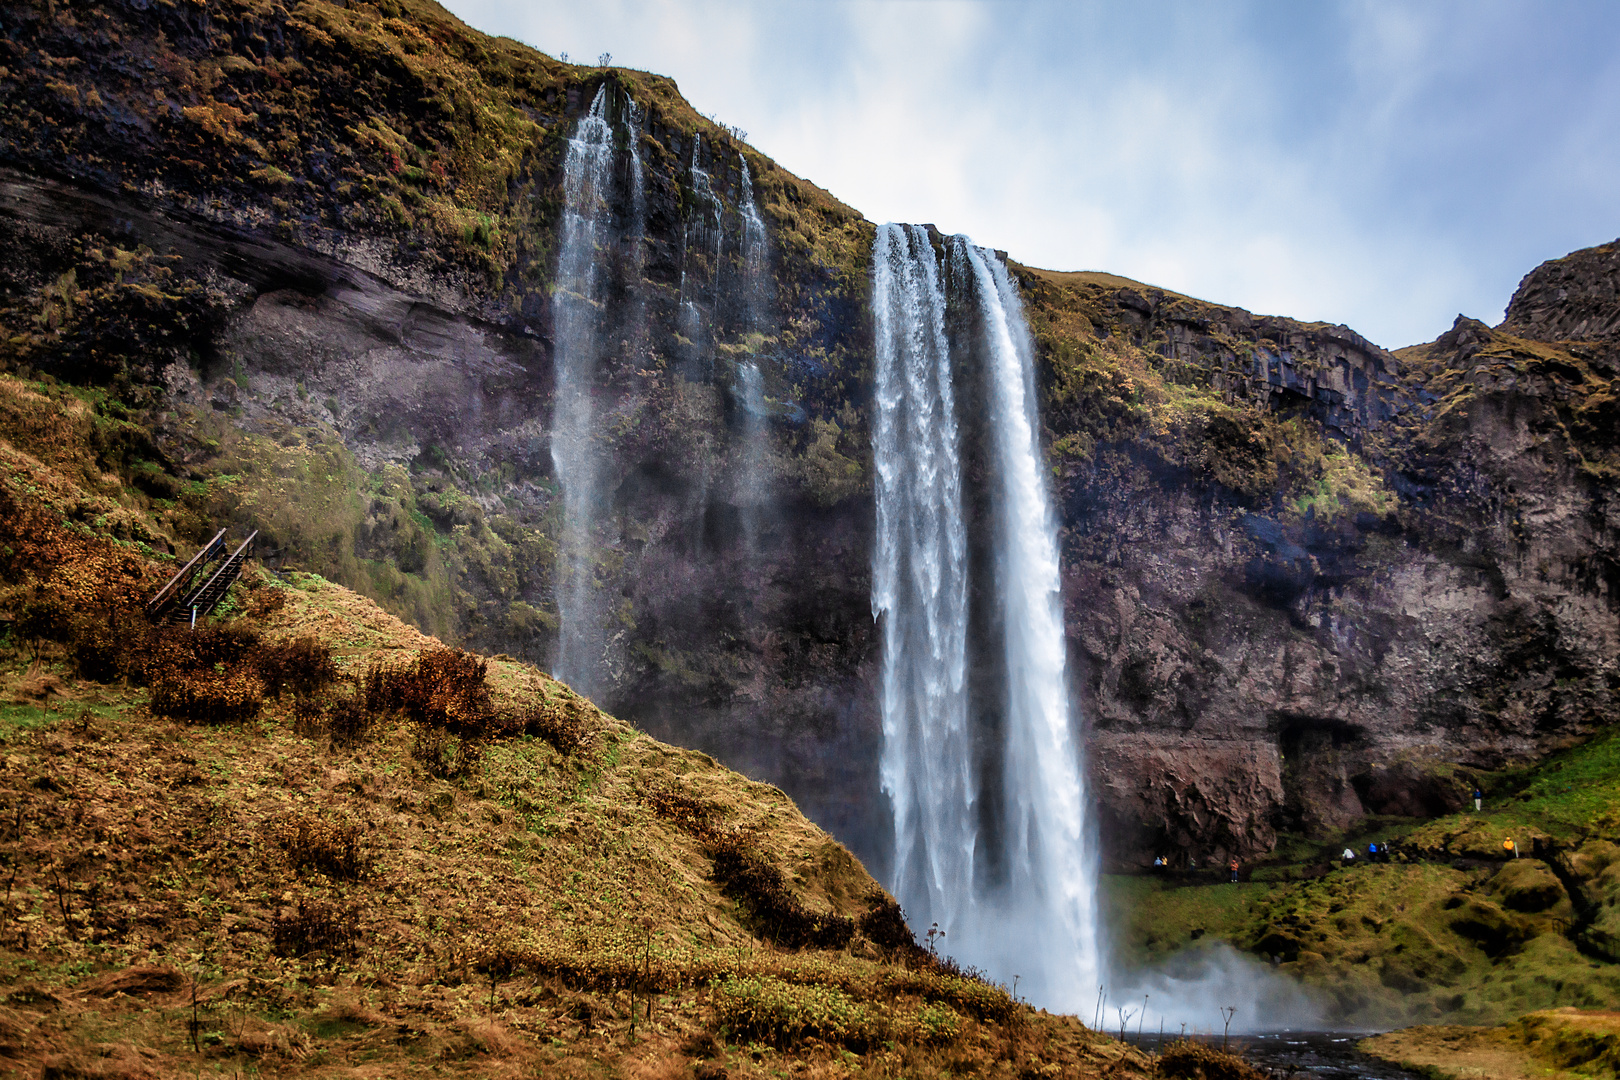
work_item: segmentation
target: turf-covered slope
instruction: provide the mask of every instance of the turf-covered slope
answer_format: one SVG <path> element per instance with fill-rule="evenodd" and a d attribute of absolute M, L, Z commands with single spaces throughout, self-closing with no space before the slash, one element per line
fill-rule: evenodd
<path fill-rule="evenodd" d="M 152 554 L 165 535 L 161 508 L 127 482 L 142 475 L 138 438 L 97 396 L 0 376 L 0 701 L 0 845 L 8 886 L 0 911 L 0 1064 L 24 1075 L 134 1077 L 250 1071 L 283 1075 L 650 1076 L 774 1076 L 787 1067 L 824 1076 L 1139 1072 L 1139 1058 L 1068 1019 L 1042 1015 L 914 945 L 890 902 L 850 853 L 805 819 L 781 792 L 634 731 L 519 661 L 454 654 L 356 594 L 314 575 L 248 572 L 217 617 L 194 630 L 145 627 L 138 604 L 175 564 Z"/>
<path fill-rule="evenodd" d="M 1387 820 L 1319 847 L 1295 841 L 1238 885 L 1218 883 L 1222 875 L 1210 872 L 1106 879 L 1129 961 L 1163 964 L 1183 950 L 1222 940 L 1277 963 L 1278 970 L 1321 988 L 1343 1020 L 1371 1026 L 1430 1022 L 1503 1023 L 1530 1009 L 1605 1007 L 1620 997 L 1620 737 L 1612 731 L 1530 767 L 1481 776 L 1485 807 L 1425 820 Z M 1389 860 L 1367 865 L 1367 842 L 1390 843 L 1395 853 Z M 1347 846 L 1360 855 L 1349 864 L 1338 858 Z"/>

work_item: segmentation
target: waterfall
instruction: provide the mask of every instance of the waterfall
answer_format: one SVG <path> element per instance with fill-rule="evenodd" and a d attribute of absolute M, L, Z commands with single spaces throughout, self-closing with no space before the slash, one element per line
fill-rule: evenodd
<path fill-rule="evenodd" d="M 925 229 L 889 224 L 878 230 L 873 257 L 876 358 L 874 440 L 876 519 L 872 611 L 881 622 L 883 666 L 881 700 L 884 745 L 880 767 L 882 785 L 892 807 L 895 835 L 893 891 L 916 925 L 938 922 L 953 942 L 962 931 L 974 894 L 975 803 L 966 695 L 967 559 L 954 395 L 944 326 L 945 304 L 935 253 Z"/>
<path fill-rule="evenodd" d="M 683 291 L 687 257 L 693 253 L 693 233 L 695 228 L 697 238 L 696 253 L 702 260 L 700 267 L 710 286 L 710 303 L 717 299 L 719 284 L 719 266 L 724 234 L 723 225 L 723 203 L 714 189 L 711 177 L 704 167 L 703 140 L 699 133 L 693 136 L 692 155 L 688 170 L 691 186 L 698 212 L 687 219 L 684 240 L 686 250 L 683 254 Z"/>
<path fill-rule="evenodd" d="M 611 224 L 610 200 L 613 178 L 613 138 L 607 115 L 608 84 L 603 84 L 569 142 L 564 165 L 564 208 L 554 302 L 555 344 L 553 357 L 555 380 L 551 448 L 555 476 L 562 490 L 564 512 L 556 594 L 561 626 L 553 674 L 585 695 L 599 693 L 596 676 L 604 649 L 603 604 L 594 583 L 593 534 L 602 496 L 603 466 L 594 443 L 596 415 L 592 392 L 598 368 L 597 311 L 604 291 L 599 251 L 606 248 Z"/>
<path fill-rule="evenodd" d="M 630 154 L 631 180 L 631 202 L 632 214 L 631 237 L 633 243 L 632 268 L 638 283 L 644 267 L 644 252 L 647 212 L 644 165 L 639 150 L 641 131 L 644 119 L 644 112 L 633 100 L 629 100 L 627 106 L 628 149 Z"/>
<path fill-rule="evenodd" d="M 739 156 L 742 195 L 738 205 L 742 218 L 741 252 L 743 267 L 742 282 L 743 292 L 744 330 L 758 332 L 765 330 L 764 310 L 767 267 L 767 245 L 766 228 L 755 198 L 751 175 L 746 159 Z"/>
<path fill-rule="evenodd" d="M 997 592 L 1004 633 L 1005 688 L 1004 837 L 1009 879 L 1001 910 L 1005 945 L 1021 946 L 1018 961 L 1033 992 L 1055 1007 L 1077 1009 L 1100 971 L 1095 893 L 1096 867 L 1087 832 L 1087 798 L 1082 754 L 1073 731 L 1066 672 L 1066 651 L 1056 530 L 1040 444 L 1032 345 L 1015 287 L 1002 262 L 958 237 L 952 242 L 955 261 L 971 275 L 984 330 L 989 386 Z"/>
<path fill-rule="evenodd" d="M 1100 970 L 1084 769 L 1069 704 L 1056 531 L 1039 443 L 1032 347 L 1015 287 L 1002 264 L 961 237 L 950 240 L 949 292 L 973 316 L 959 325 L 982 328 L 982 341 L 957 341 L 970 352 L 956 368 L 983 371 L 990 545 L 993 582 L 981 582 L 1001 635 L 1003 685 L 980 688 L 979 699 L 998 702 L 1004 738 L 1000 820 L 981 824 L 976 803 L 985 778 L 975 776 L 966 661 L 970 581 L 952 369 L 940 267 L 926 229 L 891 225 L 878 230 L 873 257 L 876 352 L 874 455 L 877 476 L 873 608 L 882 625 L 882 785 L 892 809 L 896 837 L 891 887 L 916 929 L 938 922 L 948 952 L 1021 989 L 1045 1006 L 1077 1010 Z M 974 866 L 981 828 L 991 828 L 1006 880 Z"/>
<path fill-rule="evenodd" d="M 745 552 L 752 556 L 759 554 L 759 536 L 768 506 L 768 414 L 762 371 L 752 359 L 738 364 L 737 379 L 743 412 L 741 458 L 738 484 Z M 740 242 L 741 269 L 740 286 L 741 327 L 752 350 L 767 326 L 765 289 L 768 271 L 767 231 L 756 202 L 751 175 L 746 159 L 739 154 L 741 192 L 738 207 L 742 222 Z"/>
<path fill-rule="evenodd" d="M 764 394 L 763 376 L 756 363 L 749 361 L 738 364 L 737 379 L 742 408 L 741 459 L 737 482 L 736 499 L 740 512 L 743 537 L 743 550 L 751 558 L 757 557 L 760 550 L 759 540 L 768 499 L 767 456 L 767 427 L 768 409 Z"/>
<path fill-rule="evenodd" d="M 706 292 L 711 324 L 718 298 L 720 281 L 719 267 L 723 238 L 723 204 L 713 188 L 711 177 L 705 169 L 702 136 L 698 134 L 693 136 L 688 173 L 695 211 L 687 216 L 682 234 L 682 252 L 680 265 L 678 325 L 679 335 L 689 343 L 683 351 L 683 369 L 687 378 L 703 381 L 711 374 L 706 321 L 697 299 Z"/>

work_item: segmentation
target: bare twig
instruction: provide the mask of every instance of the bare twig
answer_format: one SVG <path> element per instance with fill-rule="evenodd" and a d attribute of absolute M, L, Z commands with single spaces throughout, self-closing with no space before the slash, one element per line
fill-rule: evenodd
<path fill-rule="evenodd" d="M 1126 1025 L 1131 1016 L 1136 1015 L 1137 1010 L 1133 1008 L 1128 1010 L 1123 1007 L 1117 1007 L 1117 1011 L 1120 1019 L 1120 1041 L 1124 1040 Z"/>
<path fill-rule="evenodd" d="M 66 899 L 66 891 L 63 885 L 56 865 L 52 864 L 52 872 L 53 880 L 65 931 L 71 940 L 76 941 L 77 937 L 70 920 L 70 908 Z"/>
<path fill-rule="evenodd" d="M 191 981 L 191 1002 L 192 1014 L 189 1026 L 189 1033 L 195 1052 L 200 1054 L 200 1025 L 197 975 L 194 971 Z"/>

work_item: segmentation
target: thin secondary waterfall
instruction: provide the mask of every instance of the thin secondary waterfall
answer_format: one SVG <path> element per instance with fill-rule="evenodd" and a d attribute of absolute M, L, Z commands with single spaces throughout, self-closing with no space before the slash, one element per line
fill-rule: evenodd
<path fill-rule="evenodd" d="M 1087 802 L 1083 761 L 1073 729 L 1066 674 L 1066 651 L 1056 530 L 1040 444 L 1032 345 L 1015 287 L 1002 262 L 958 237 L 953 240 L 953 257 L 971 276 L 983 325 L 988 362 L 997 592 L 1004 635 L 1005 689 L 1004 837 L 1009 883 L 1001 912 L 1006 944 L 1023 943 L 1021 963 L 1032 990 L 1056 1007 L 1078 1008 L 1100 970 L 1095 893 L 1095 868 L 1087 831 Z"/>
<path fill-rule="evenodd" d="M 948 951 L 1052 1007 L 1078 1009 L 1100 970 L 1094 893 L 1095 869 L 1087 831 L 1084 772 L 1068 696 L 1056 531 L 1039 443 L 1031 343 L 1015 287 L 1002 264 L 961 237 L 949 241 L 948 291 L 927 230 L 890 224 L 878 230 L 873 256 L 876 365 L 874 456 L 877 475 L 873 607 L 883 631 L 882 713 L 884 740 L 881 774 L 896 828 L 893 890 L 916 928 L 939 923 Z M 990 541 L 992 582 L 980 582 L 1002 642 L 1000 686 L 978 686 L 976 699 L 1000 703 L 1002 815 L 994 825 L 982 824 L 976 803 L 984 778 L 975 776 L 966 657 L 970 578 L 952 360 L 946 334 L 947 293 L 973 317 L 954 324 L 982 330 L 982 341 L 957 340 L 967 355 L 957 370 L 982 369 Z M 1004 877 L 975 866 L 983 827 L 1001 858 Z"/>
<path fill-rule="evenodd" d="M 953 941 L 962 930 L 973 902 L 975 815 L 966 689 L 967 560 L 955 402 L 944 322 L 945 304 L 935 252 L 925 229 L 889 224 L 878 230 L 873 257 L 876 358 L 874 441 L 877 498 L 872 611 L 883 627 L 881 783 L 892 807 L 895 832 L 893 891 L 917 926 L 937 921 Z"/>
<path fill-rule="evenodd" d="M 737 381 L 742 405 L 741 460 L 737 480 L 736 500 L 740 510 L 743 539 L 743 550 L 752 558 L 760 551 L 759 541 L 769 495 L 767 476 L 767 406 L 762 373 L 755 363 L 748 361 L 738 364 Z"/>
<path fill-rule="evenodd" d="M 739 156 L 742 193 L 738 208 L 742 218 L 741 252 L 743 268 L 742 279 L 745 330 L 755 332 L 764 331 L 764 310 L 768 252 L 766 227 L 756 202 L 751 175 L 746 159 Z"/>
<path fill-rule="evenodd" d="M 640 153 L 640 140 L 645 112 L 631 99 L 627 104 L 626 122 L 631 173 L 631 203 L 632 221 L 630 233 L 633 245 L 632 258 L 632 269 L 638 280 L 643 269 L 647 212 L 645 174 L 643 162 Z"/>
<path fill-rule="evenodd" d="M 718 270 L 723 239 L 723 205 L 704 166 L 702 135 L 694 135 L 688 172 L 693 199 L 693 210 L 687 217 L 683 230 L 680 268 L 678 330 L 686 342 L 684 361 L 690 377 L 709 374 L 708 330 L 698 302 L 701 297 L 708 303 L 711 316 L 717 306 L 720 278 Z"/>
<path fill-rule="evenodd" d="M 593 534 L 602 496 L 603 466 L 593 442 L 596 417 L 593 393 L 599 359 L 597 311 L 603 292 L 601 251 L 606 248 L 612 222 L 609 204 L 613 182 L 614 141 L 607 115 L 608 84 L 603 84 L 569 142 L 564 169 L 565 200 L 554 302 L 555 336 L 554 359 L 555 391 L 552 424 L 551 452 L 555 474 L 562 490 L 564 513 L 557 596 L 561 634 L 552 674 L 586 695 L 597 694 L 596 677 L 604 647 L 602 602 L 594 583 Z"/>
<path fill-rule="evenodd" d="M 742 405 L 741 458 L 737 483 L 745 552 L 754 557 L 759 551 L 759 539 L 768 511 L 768 416 L 762 371 L 754 360 L 738 363 L 737 383 Z M 738 209 L 742 224 L 740 243 L 741 273 L 739 277 L 741 326 L 751 349 L 756 348 L 767 322 L 765 289 L 768 271 L 768 251 L 765 224 L 756 203 L 748 161 L 739 155 L 741 190 Z"/>

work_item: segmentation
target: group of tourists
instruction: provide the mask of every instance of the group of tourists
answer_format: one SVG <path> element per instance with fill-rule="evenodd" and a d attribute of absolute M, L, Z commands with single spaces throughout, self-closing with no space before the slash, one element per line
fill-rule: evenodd
<path fill-rule="evenodd" d="M 1234 855 L 1229 861 L 1228 867 L 1231 883 L 1237 883 L 1240 878 L 1240 860 Z M 1171 858 L 1164 856 L 1155 856 L 1153 863 L 1153 869 L 1157 872 L 1167 871 L 1172 865 Z M 1188 862 L 1188 870 L 1197 870 L 1197 860 L 1189 855 Z"/>
<path fill-rule="evenodd" d="M 1369 842 L 1366 849 L 1364 861 L 1369 863 L 1380 862 L 1390 863 L 1393 853 L 1390 844 L 1386 842 Z M 1356 849 L 1347 846 L 1341 854 L 1341 859 L 1345 864 L 1355 863 L 1358 859 Z"/>
<path fill-rule="evenodd" d="M 1367 844 L 1364 854 L 1359 854 L 1354 847 L 1346 846 L 1340 857 L 1343 864 L 1391 862 L 1395 852 L 1388 841 L 1372 841 Z M 1173 864 L 1170 856 L 1155 856 L 1152 866 L 1157 873 L 1170 870 Z M 1502 843 L 1503 858 L 1519 858 L 1519 853 L 1516 842 L 1510 838 Z M 1240 880 L 1240 861 L 1234 856 L 1229 861 L 1228 868 L 1231 882 L 1236 883 Z M 1476 812 L 1482 810 L 1484 792 L 1477 787 L 1471 792 Z M 1187 870 L 1195 870 L 1199 867 L 1196 858 L 1188 855 Z M 1212 869 L 1220 864 L 1214 863 Z"/>

